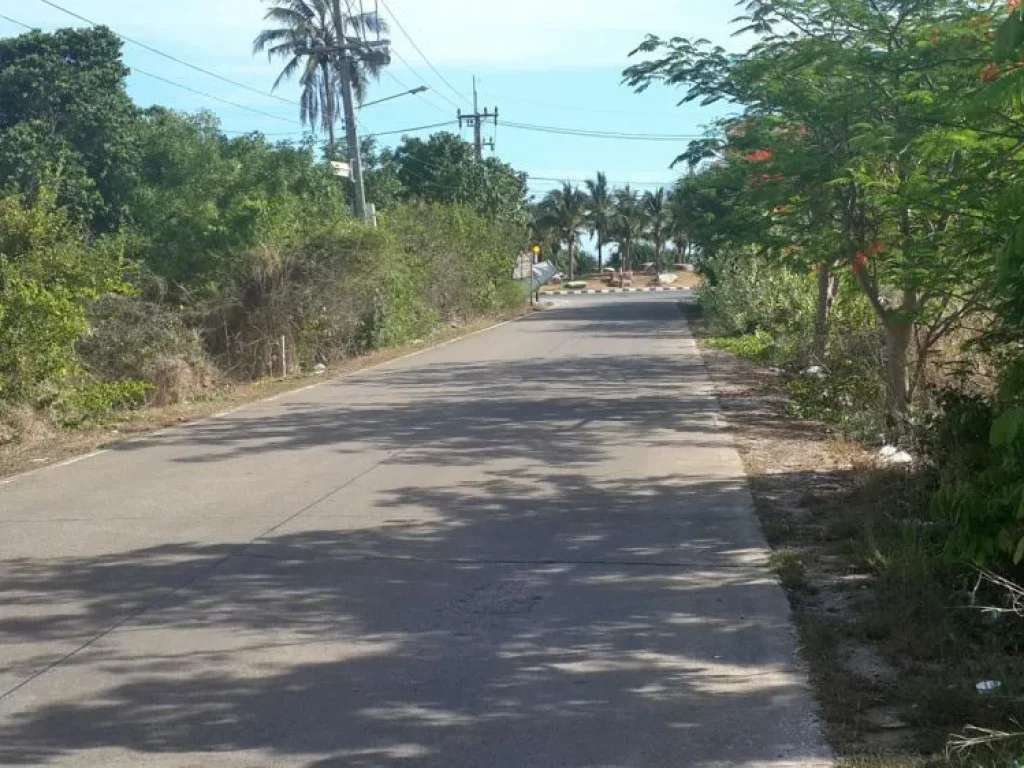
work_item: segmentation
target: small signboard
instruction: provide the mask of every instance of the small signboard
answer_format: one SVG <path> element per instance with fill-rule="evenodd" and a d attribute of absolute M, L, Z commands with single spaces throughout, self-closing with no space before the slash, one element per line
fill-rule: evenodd
<path fill-rule="evenodd" d="M 532 253 L 525 253 L 520 256 L 516 267 L 513 272 L 513 279 L 520 280 L 526 280 L 531 278 L 533 267 L 533 261 L 534 257 Z"/>
<path fill-rule="evenodd" d="M 351 167 L 349 163 L 338 161 L 331 161 L 330 164 L 334 174 L 339 177 L 347 179 L 351 177 Z"/>

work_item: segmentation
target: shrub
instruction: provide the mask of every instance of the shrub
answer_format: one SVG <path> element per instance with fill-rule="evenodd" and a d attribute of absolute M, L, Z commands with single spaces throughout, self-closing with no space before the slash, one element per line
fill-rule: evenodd
<path fill-rule="evenodd" d="M 104 417 L 113 412 L 134 409 L 146 404 L 148 391 L 153 387 L 147 382 L 130 381 L 110 382 L 97 382 L 69 388 L 61 392 L 50 408 L 54 422 L 64 428 L 79 428 L 99 422 Z"/>
<path fill-rule="evenodd" d="M 816 287 L 813 276 L 799 273 L 771 263 L 764 258 L 748 252 L 722 252 L 715 260 L 715 282 L 701 289 L 700 300 L 712 330 L 723 335 L 741 335 L 764 331 L 786 344 L 798 339 L 809 340 L 813 337 L 814 307 Z"/>
<path fill-rule="evenodd" d="M 89 333 L 78 342 L 77 351 L 84 368 L 101 382 L 142 381 L 151 383 L 150 400 L 154 405 L 165 405 L 191 400 L 208 392 L 215 385 L 216 373 L 204 350 L 202 339 L 196 331 L 187 327 L 182 312 L 164 305 L 127 296 L 109 295 L 90 303 L 88 310 Z"/>
<path fill-rule="evenodd" d="M 0 199 L 0 400 L 36 404 L 48 389 L 56 388 L 80 374 L 80 366 L 74 347 L 88 329 L 85 302 L 106 293 L 126 289 L 123 278 L 126 267 L 123 256 L 124 240 L 110 238 L 88 242 L 83 231 L 68 218 L 67 212 L 56 207 L 52 195 L 43 190 L 29 207 L 17 195 Z"/>

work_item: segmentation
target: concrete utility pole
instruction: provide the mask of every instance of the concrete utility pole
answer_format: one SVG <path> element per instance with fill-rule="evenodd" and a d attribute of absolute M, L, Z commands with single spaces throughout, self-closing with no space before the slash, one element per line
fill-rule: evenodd
<path fill-rule="evenodd" d="M 388 40 L 369 42 L 356 38 L 345 38 L 344 44 L 306 47 L 295 50 L 299 55 L 313 55 L 325 53 L 334 58 L 338 65 L 336 68 L 342 85 L 342 96 L 347 145 L 354 190 L 354 212 L 356 217 L 365 220 L 367 211 L 361 153 L 356 120 L 353 87 L 354 72 L 356 64 L 361 61 L 371 61 L 385 66 L 390 64 L 391 58 Z"/>
<path fill-rule="evenodd" d="M 342 58 L 341 67 L 342 95 L 345 127 L 354 188 L 354 212 L 357 219 L 366 220 L 366 205 L 364 180 L 360 144 L 355 116 L 353 92 L 353 58 L 350 50 L 346 48 L 341 53 Z"/>
<path fill-rule="evenodd" d="M 474 144 L 477 160 L 482 162 L 484 146 L 488 146 L 492 151 L 495 147 L 495 140 L 483 141 L 483 125 L 491 119 L 497 127 L 499 114 L 497 106 L 492 114 L 487 108 L 481 114 L 478 107 L 476 80 L 474 76 L 473 84 L 474 114 L 464 116 L 459 110 L 457 113 L 460 129 L 464 123 L 474 127 Z"/>

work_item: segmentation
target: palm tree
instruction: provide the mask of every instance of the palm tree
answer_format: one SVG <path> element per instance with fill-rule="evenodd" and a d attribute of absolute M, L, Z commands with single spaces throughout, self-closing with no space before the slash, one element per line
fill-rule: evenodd
<path fill-rule="evenodd" d="M 601 271 L 603 267 L 603 247 L 612 223 L 615 211 L 615 203 L 607 182 L 607 178 L 604 172 L 598 172 L 596 178 L 587 180 L 586 184 L 588 191 L 588 227 L 591 235 L 596 235 L 597 240 L 598 270 Z"/>
<path fill-rule="evenodd" d="M 649 218 L 643 202 L 631 187 L 628 185 L 623 188 L 615 191 L 614 195 L 616 210 L 614 218 L 613 230 L 620 246 L 620 269 L 630 270 L 632 264 L 633 246 L 643 238 L 649 224 Z"/>
<path fill-rule="evenodd" d="M 662 268 L 662 256 L 666 242 L 669 238 L 670 226 L 670 213 L 667 203 L 666 192 L 664 188 L 659 188 L 653 192 L 647 192 L 644 196 L 644 206 L 649 220 L 648 225 L 649 234 L 654 250 L 655 269 L 660 272 Z"/>
<path fill-rule="evenodd" d="M 669 234 L 674 243 L 679 254 L 679 260 L 685 263 L 689 254 L 690 238 L 690 223 L 688 207 L 684 197 L 677 186 L 669 194 Z"/>
<path fill-rule="evenodd" d="M 579 189 L 566 182 L 561 189 L 553 190 L 547 194 L 541 203 L 542 213 L 541 222 L 558 233 L 560 240 L 566 243 L 568 249 L 569 277 L 572 281 L 575 276 L 575 259 L 579 233 L 587 224 L 587 196 Z"/>
<path fill-rule="evenodd" d="M 300 118 L 304 124 L 313 126 L 318 122 L 328 135 L 328 154 L 332 155 L 336 139 L 335 127 L 339 119 L 342 68 L 348 61 L 339 58 L 337 51 L 330 48 L 369 32 L 381 33 L 387 30 L 386 24 L 374 13 L 350 14 L 342 9 L 341 0 L 269 0 L 272 4 L 263 18 L 275 25 L 260 32 L 254 40 L 254 54 L 266 51 L 269 60 L 282 59 L 287 62 L 272 86 L 275 90 L 285 81 L 298 74 L 302 90 L 300 98 Z M 360 104 L 364 99 L 369 79 L 378 77 L 383 65 L 377 62 L 359 60 L 352 67 L 351 75 L 354 95 Z"/>

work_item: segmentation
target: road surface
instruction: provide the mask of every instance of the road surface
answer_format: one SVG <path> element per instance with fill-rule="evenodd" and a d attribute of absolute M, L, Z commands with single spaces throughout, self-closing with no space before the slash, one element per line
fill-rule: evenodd
<path fill-rule="evenodd" d="M 595 768 L 828 765 L 782 592 L 771 577 L 739 459 L 721 425 L 700 358 L 673 295 L 565 299 L 554 309 L 388 365 L 123 445 L 83 461 L 22 476 L 0 487 L 0 764 L 90 766 L 315 766 L 477 768 Z"/>

